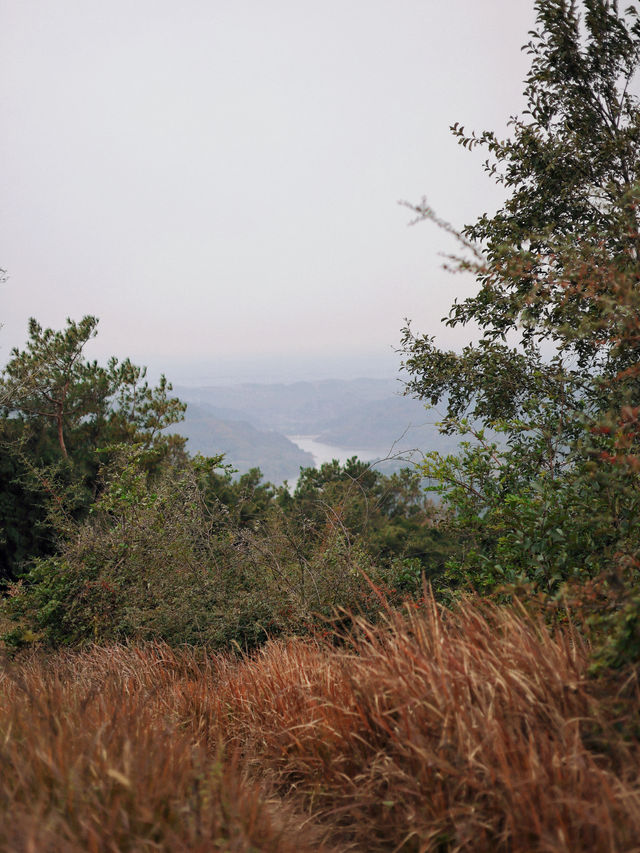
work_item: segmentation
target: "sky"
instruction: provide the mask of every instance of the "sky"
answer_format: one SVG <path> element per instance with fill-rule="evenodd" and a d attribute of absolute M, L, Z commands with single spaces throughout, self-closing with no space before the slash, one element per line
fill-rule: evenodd
<path fill-rule="evenodd" d="M 474 282 L 443 272 L 441 253 L 453 250 L 451 239 L 429 222 L 410 227 L 411 212 L 397 202 L 427 200 L 441 217 L 459 227 L 501 204 L 501 193 L 482 169 L 483 153 L 463 150 L 448 127 L 458 121 L 468 129 L 504 131 L 508 117 L 520 111 L 528 58 L 520 49 L 535 21 L 532 0 L 177 0 L 0 0 L 0 265 L 9 275 L 0 290 L 0 364 L 25 343 L 28 317 L 35 316 L 42 325 L 62 329 L 66 317 L 99 316 L 99 334 L 86 351 L 91 357 L 126 356 L 180 383 L 392 375 L 398 365 L 397 347 L 406 317 L 416 332 L 435 334 L 443 346 L 458 348 L 473 332 L 445 329 L 440 322 L 455 298 L 473 292 Z"/>

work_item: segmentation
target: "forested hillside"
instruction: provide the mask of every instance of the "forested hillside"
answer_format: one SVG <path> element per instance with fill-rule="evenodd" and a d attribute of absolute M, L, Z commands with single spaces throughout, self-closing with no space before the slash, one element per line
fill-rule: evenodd
<path fill-rule="evenodd" d="M 243 413 L 233 412 L 220 416 L 204 407 L 188 403 L 184 420 L 172 428 L 187 440 L 186 449 L 193 454 L 211 455 L 222 452 L 229 464 L 242 475 L 254 468 L 260 468 L 265 479 L 276 485 L 280 485 L 286 480 L 292 482 L 296 480 L 302 467 L 313 466 L 313 457 L 301 449 L 281 433 L 258 428 L 243 418 Z"/>
<path fill-rule="evenodd" d="M 31 320 L 26 345 L 12 351 L 0 384 L 1 631 L 4 660 L 0 672 L 0 850 L 7 851 L 221 850 L 444 851 L 633 851 L 640 836 L 640 751 L 638 719 L 640 646 L 640 194 L 640 10 L 607 0 L 535 0 L 536 25 L 525 47 L 532 64 L 525 82 L 526 110 L 510 121 L 508 138 L 452 126 L 463 149 L 485 149 L 487 173 L 505 189 L 505 204 L 456 232 L 423 202 L 408 205 L 415 220 L 434 223 L 459 242 L 449 266 L 475 277 L 475 292 L 451 305 L 448 326 L 469 330 L 470 344 L 456 352 L 408 326 L 403 333 L 405 392 L 414 400 L 396 403 L 402 413 L 437 407 L 442 444 L 425 446 L 420 464 L 387 476 L 358 459 L 303 468 L 293 491 L 266 482 L 257 468 L 235 478 L 222 453 L 191 454 L 177 429 L 186 407 L 163 376 L 155 388 L 129 359 L 97 363 L 84 355 L 99 321 L 90 315 L 54 331 Z M 334 441 L 385 435 L 396 414 L 378 383 L 363 381 L 199 390 L 193 403 L 210 417 L 240 415 L 255 429 L 275 428 L 289 434 L 323 422 L 322 436 Z"/>

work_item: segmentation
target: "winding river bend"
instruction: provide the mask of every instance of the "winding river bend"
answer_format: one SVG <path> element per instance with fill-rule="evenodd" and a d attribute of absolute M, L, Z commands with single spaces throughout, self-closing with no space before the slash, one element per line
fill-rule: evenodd
<path fill-rule="evenodd" d="M 336 459 L 342 464 L 355 455 L 362 461 L 370 461 L 384 459 L 388 454 L 388 449 L 378 451 L 344 448 L 326 444 L 317 440 L 318 435 L 290 435 L 286 437 L 303 450 L 309 452 L 313 457 L 315 467 L 319 467 L 324 463 Z"/>

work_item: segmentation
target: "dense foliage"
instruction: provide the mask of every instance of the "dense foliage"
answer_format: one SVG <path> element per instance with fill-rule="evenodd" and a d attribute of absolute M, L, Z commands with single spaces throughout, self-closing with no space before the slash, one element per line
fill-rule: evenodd
<path fill-rule="evenodd" d="M 170 395 L 171 386 L 163 376 L 155 389 L 145 381 L 145 369 L 112 357 L 105 368 L 82 357 L 85 345 L 96 334 L 97 318 L 88 315 L 78 322 L 68 320 L 66 330 L 43 329 L 34 318 L 29 321 L 29 339 L 24 350 L 14 349 L 0 379 L 0 466 L 3 476 L 0 487 L 0 527 L 4 533 L 0 542 L 0 577 L 14 578 L 31 558 L 53 553 L 59 536 L 69 521 L 85 517 L 97 494 L 98 472 L 102 458 L 98 452 L 119 443 L 139 444 L 144 450 L 144 462 L 149 471 L 158 468 L 164 461 L 183 454 L 184 439 L 164 434 L 164 430 L 182 417 L 185 405 Z"/>
<path fill-rule="evenodd" d="M 468 135 L 457 124 L 453 129 L 464 147 L 486 146 L 491 158 L 485 167 L 509 192 L 503 208 L 463 229 L 458 269 L 474 273 L 480 286 L 476 295 L 453 305 L 447 323 L 454 327 L 473 323 L 481 328 L 480 340 L 459 353 L 440 351 L 433 339 L 404 332 L 405 365 L 410 374 L 408 391 L 431 403 L 446 399 L 448 409 L 443 428 L 467 438 L 461 455 L 429 455 L 423 467 L 453 511 L 451 523 L 461 538 L 461 557 L 450 563 L 446 582 L 490 590 L 501 584 L 528 584 L 555 594 L 564 582 L 602 577 L 624 613 L 624 636 L 613 658 L 638 652 L 638 638 L 630 642 L 628 606 L 635 600 L 640 551 L 638 474 L 640 459 L 638 428 L 640 229 L 638 218 L 639 185 L 640 105 L 632 92 L 640 54 L 640 23 L 635 5 L 625 12 L 607 0 L 585 0 L 583 4 L 543 0 L 536 3 L 537 25 L 526 48 L 533 59 L 525 90 L 527 106 L 523 117 L 511 120 L 512 136 L 503 142 L 490 132 Z M 435 218 L 425 203 L 415 208 L 419 218 Z"/>
<path fill-rule="evenodd" d="M 186 642 L 249 647 L 281 632 L 319 630 L 341 608 L 375 615 L 381 593 L 391 597 L 420 594 L 423 573 L 436 575 L 443 567 L 448 548 L 437 528 L 434 508 L 422 495 L 417 478 L 406 473 L 387 478 L 357 462 L 305 470 L 293 495 L 262 483 L 258 472 L 252 472 L 235 481 L 220 467 L 221 459 L 185 459 L 151 474 L 145 468 L 143 450 L 123 445 L 110 449 L 110 461 L 100 470 L 98 495 L 85 519 L 68 520 L 55 555 L 34 560 L 29 570 L 11 588 L 4 610 L 20 623 L 5 639 L 16 645 L 35 638 L 57 645 L 89 640 L 162 639 L 175 643 Z"/>

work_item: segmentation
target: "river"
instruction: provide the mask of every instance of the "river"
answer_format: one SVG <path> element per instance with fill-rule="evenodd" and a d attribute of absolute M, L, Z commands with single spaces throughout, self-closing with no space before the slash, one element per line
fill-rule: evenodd
<path fill-rule="evenodd" d="M 313 457 L 315 467 L 319 467 L 324 463 L 336 459 L 342 464 L 355 455 L 362 461 L 370 461 L 384 459 L 388 454 L 388 449 L 380 451 L 343 448 L 323 443 L 317 440 L 317 436 L 309 435 L 291 435 L 286 437 L 303 450 L 309 452 Z"/>

